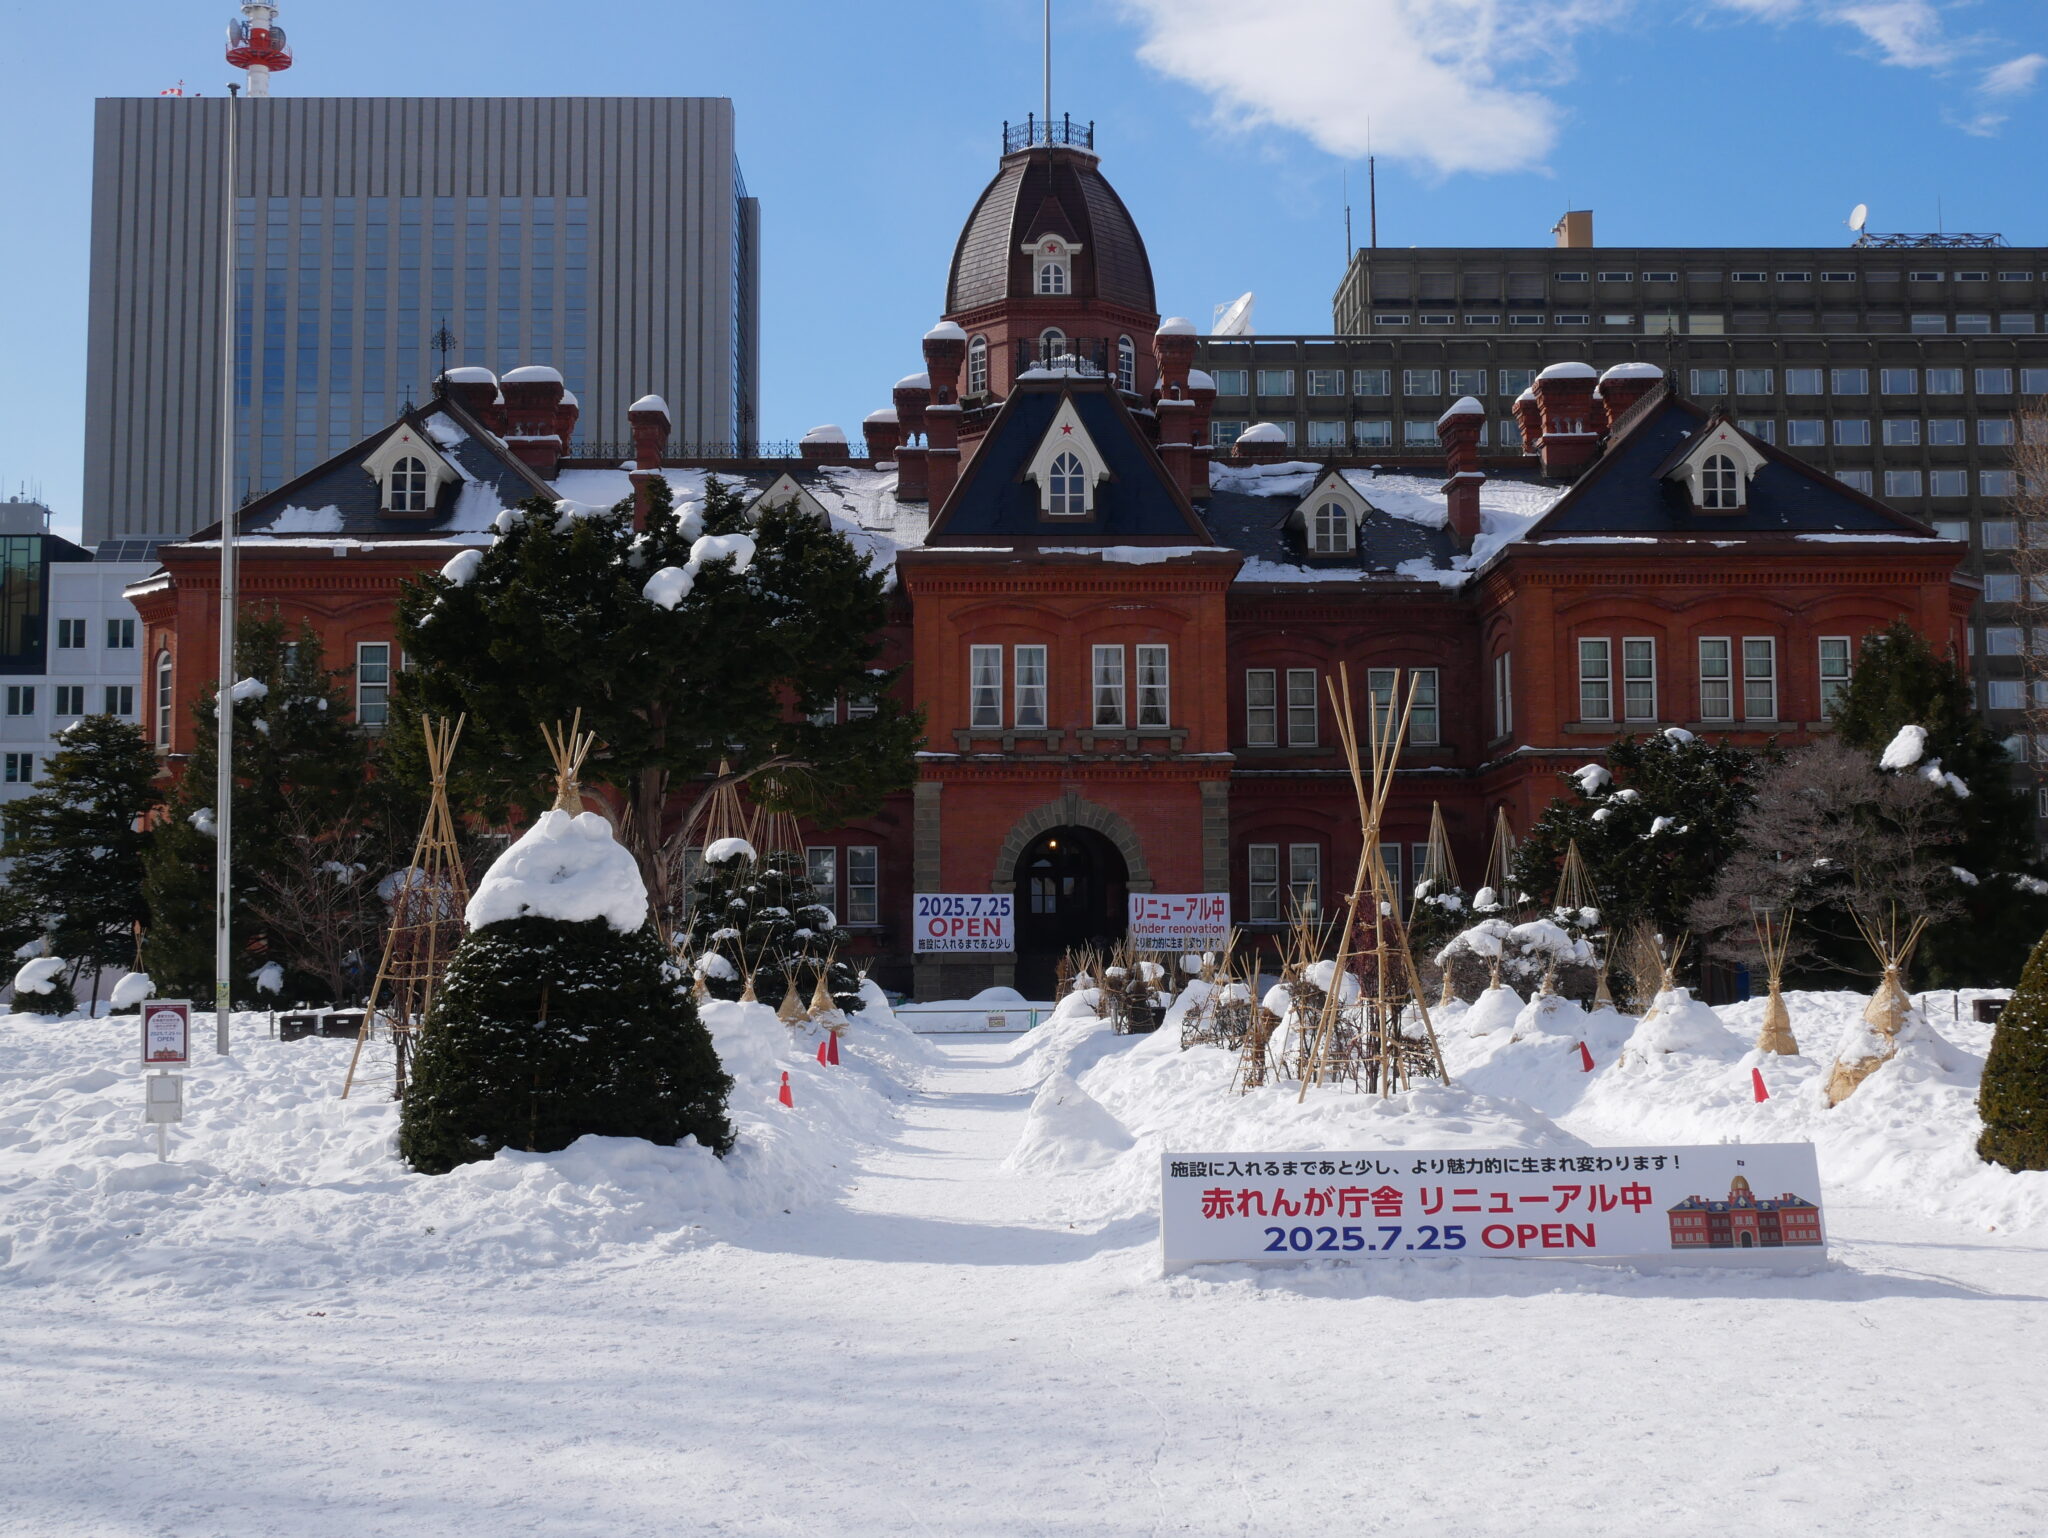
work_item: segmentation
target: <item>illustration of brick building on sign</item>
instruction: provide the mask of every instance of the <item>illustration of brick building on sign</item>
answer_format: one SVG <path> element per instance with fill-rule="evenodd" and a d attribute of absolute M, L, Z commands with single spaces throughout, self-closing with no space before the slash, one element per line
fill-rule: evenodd
<path fill-rule="evenodd" d="M 1672 1248 L 1677 1249 L 1818 1246 L 1823 1243 L 1819 1210 L 1815 1204 L 1790 1192 L 1775 1198 L 1756 1198 L 1745 1176 L 1735 1176 L 1726 1200 L 1691 1196 L 1668 1210 Z"/>

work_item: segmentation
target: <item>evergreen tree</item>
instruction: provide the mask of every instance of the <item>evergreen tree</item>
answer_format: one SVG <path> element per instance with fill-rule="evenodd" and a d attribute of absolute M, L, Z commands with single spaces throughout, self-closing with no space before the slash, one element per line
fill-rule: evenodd
<path fill-rule="evenodd" d="M 674 510 L 660 481 L 645 530 L 635 532 L 631 499 L 605 511 L 535 499 L 502 519 L 495 544 L 409 586 L 400 601 L 400 634 L 416 666 L 402 678 L 396 713 L 403 725 L 423 713 L 468 716 L 464 752 L 457 771 L 461 799 L 494 821 L 531 802 L 549 770 L 539 728 L 581 716 L 601 744 L 584 775 L 616 786 L 631 809 L 624 833 L 663 920 L 673 912 L 663 840 L 724 759 L 754 788 L 756 801 L 826 824 L 875 811 L 885 795 L 911 785 L 923 721 L 891 698 L 895 673 L 876 666 L 887 609 L 887 577 L 847 535 L 790 503 L 767 508 L 749 525 L 741 495 L 712 478 L 701 503 Z M 838 720 L 840 701 L 873 707 Z"/>
<path fill-rule="evenodd" d="M 1953 659 L 1938 654 L 1920 633 L 1902 621 L 1862 640 L 1852 680 L 1832 710 L 1839 741 L 1874 756 L 1883 752 L 1904 725 L 1919 725 L 1927 735 L 1920 771 L 1938 759 L 1940 771 L 1957 776 L 1969 793 L 1950 800 L 1957 840 L 1947 852 L 1953 864 L 1977 879 L 1961 893 L 1959 915 L 1930 928 L 1918 949 L 1917 965 L 1928 986 L 1980 985 L 2016 976 L 2048 919 L 2048 901 L 2031 889 L 2043 869 L 2032 843 L 2032 821 L 2005 747 L 1976 711 L 1969 677 Z"/>
<path fill-rule="evenodd" d="M 441 1173 L 504 1148 L 552 1152 L 589 1133 L 673 1144 L 688 1135 L 722 1156 L 734 1141 L 724 1105 L 732 1083 L 695 1008 L 690 982 L 647 921 L 647 904 L 632 862 L 597 815 L 556 809 L 494 863 L 469 910 L 474 927 L 457 948 L 421 1036 L 401 1112 L 399 1152 L 422 1173 Z M 596 906 L 597 917 L 564 917 Z M 578 894 L 565 902 L 553 895 L 573 888 Z"/>
<path fill-rule="evenodd" d="M 739 999 L 750 971 L 758 1001 L 775 1008 L 793 986 L 800 1004 L 808 1006 L 821 971 L 826 972 L 828 990 L 841 1009 L 856 1010 L 860 1003 L 860 976 L 848 962 L 840 958 L 851 938 L 828 907 L 817 901 L 801 857 L 779 850 L 757 860 L 741 853 L 717 862 L 707 859 L 694 885 L 688 932 L 688 953 L 696 958 L 708 990 L 719 999 Z"/>
<path fill-rule="evenodd" d="M 70 979 L 75 967 L 66 967 L 47 978 L 45 988 L 39 992 L 16 987 L 12 1007 L 16 1012 L 57 1019 L 76 1013 L 79 1007 Z"/>
<path fill-rule="evenodd" d="M 1775 748 L 1760 754 L 1723 743 L 1712 744 L 1679 730 L 1647 737 L 1619 739 L 1606 750 L 1606 775 L 1575 771 L 1559 775 L 1569 792 L 1549 805 L 1516 852 L 1513 883 L 1518 890 L 1546 896 L 1556 890 L 1568 844 L 1576 838 L 1590 880 L 1600 900 L 1597 926 L 1615 932 L 1634 919 L 1646 919 L 1661 933 L 1672 936 L 1685 930 L 1689 910 L 1712 886 L 1717 870 L 1737 846 L 1739 821 L 1752 796 L 1759 765 L 1775 761 Z"/>
<path fill-rule="evenodd" d="M 138 728 L 108 714 L 86 716 L 63 731 L 35 793 L 0 807 L 12 887 L 47 934 L 54 951 L 74 961 L 74 969 L 133 966 L 137 930 L 148 918 L 142 893 L 144 860 L 150 837 L 141 824 L 161 799 L 154 783 L 159 764 Z"/>
<path fill-rule="evenodd" d="M 1979 1106 L 1984 1128 L 1977 1146 L 1978 1156 L 2014 1171 L 2048 1170 L 2048 934 L 2036 943 L 2012 996 L 2000 1014 L 1981 1080 Z"/>
<path fill-rule="evenodd" d="M 230 926 L 239 999 L 254 1001 L 249 978 L 265 961 L 277 960 L 288 968 L 285 997 L 316 997 L 323 985 L 305 974 L 263 918 L 264 893 L 259 874 L 284 869 L 294 860 L 293 838 L 309 826 L 342 829 L 362 789 L 366 753 L 363 738 L 348 719 L 348 702 L 338 683 L 344 673 L 327 669 L 318 638 L 308 626 L 290 634 L 280 618 L 243 619 L 237 636 L 237 697 L 233 713 L 236 784 L 232 830 L 235 904 Z M 211 1001 L 214 989 L 215 788 L 217 719 L 211 689 L 194 706 L 200 731 L 147 853 L 145 889 L 151 921 L 144 948 L 145 968 L 162 991 Z"/>

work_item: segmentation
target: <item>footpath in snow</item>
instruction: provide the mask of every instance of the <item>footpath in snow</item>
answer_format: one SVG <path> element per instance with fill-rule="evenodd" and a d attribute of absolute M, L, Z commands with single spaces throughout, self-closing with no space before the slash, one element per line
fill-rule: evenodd
<path fill-rule="evenodd" d="M 1228 1055 L 1160 1034 L 1117 1038 L 1077 1003 L 1020 1039 L 914 1038 L 875 1003 L 857 1019 L 838 1070 L 761 1008 L 712 1008 L 742 1141 L 731 1158 L 603 1138 L 419 1178 L 394 1160 L 389 1102 L 335 1099 L 348 1043 L 267 1041 L 247 1016 L 231 1058 L 196 1057 L 172 1164 L 158 1165 L 142 1130 L 131 1021 L 0 1024 L 0 1535 L 379 1535 L 1371 1533 L 1580 1534 L 2022 1534 L 2048 1531 L 2039 1385 L 2048 1357 L 2048 1178 L 1987 1170 L 1966 1157 L 1986 1030 L 1969 1019 L 1928 998 L 1945 1051 L 1885 1068 L 1836 1112 L 1818 1105 L 1828 1048 L 1861 998 L 1794 994 L 1794 1027 L 1813 1059 L 1766 1059 L 1773 1099 L 1750 1099 L 1749 1006 L 1720 1012 L 1724 1035 L 1638 1064 L 1621 1060 L 1636 1022 L 1498 1009 L 1442 1022 L 1455 1082 L 1387 1100 L 1285 1085 L 1232 1097 Z M 1162 1148 L 1493 1147 L 1812 1138 L 1820 1147 L 1831 1256 L 1800 1275 L 1453 1257 L 1159 1272 L 1154 1188 Z"/>

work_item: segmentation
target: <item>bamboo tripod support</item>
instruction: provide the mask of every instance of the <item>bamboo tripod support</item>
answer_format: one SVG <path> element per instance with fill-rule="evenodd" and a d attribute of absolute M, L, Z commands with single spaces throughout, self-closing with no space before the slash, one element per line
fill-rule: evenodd
<path fill-rule="evenodd" d="M 1767 998 L 1760 1029 L 1755 1045 L 1758 1050 L 1781 1055 L 1797 1055 L 1798 1049 L 1787 1007 L 1781 993 L 1782 977 L 1791 936 L 1794 914 L 1789 910 L 1781 913 L 1773 909 L 1759 908 L 1752 911 L 1752 922 L 1765 966 L 1768 984 Z"/>
<path fill-rule="evenodd" d="M 388 1022 L 394 1047 L 395 1064 L 393 1099 L 403 1095 L 412 1036 L 424 1026 L 435 990 L 464 931 L 469 891 L 457 844 L 447 794 L 447 776 L 465 719 L 426 718 L 422 723 L 430 781 L 430 805 L 409 866 L 392 900 L 392 921 L 377 974 L 370 992 L 341 1096 L 348 1098 L 365 1045 L 381 1016 Z"/>
<path fill-rule="evenodd" d="M 1361 756 L 1347 665 L 1340 663 L 1338 680 L 1328 682 L 1333 712 L 1354 790 L 1363 841 L 1355 879 L 1347 901 L 1334 970 L 1303 1070 L 1297 1104 L 1304 1100 L 1310 1083 L 1332 1076 L 1342 1012 L 1344 984 L 1359 933 L 1361 903 L 1372 926 L 1371 940 L 1357 951 L 1373 958 L 1372 1000 L 1362 999 L 1357 1049 L 1368 1056 L 1365 1064 L 1382 1096 L 1406 1087 L 1412 1068 L 1402 1048 L 1401 1014 L 1411 1004 L 1421 1020 L 1427 1052 L 1420 1066 L 1428 1076 L 1448 1081 L 1421 979 L 1414 964 L 1397 891 L 1379 853 L 1381 828 L 1420 681 L 1413 677 L 1396 716 L 1399 675 L 1397 670 L 1384 709 L 1374 700 L 1368 718 L 1369 769 Z"/>

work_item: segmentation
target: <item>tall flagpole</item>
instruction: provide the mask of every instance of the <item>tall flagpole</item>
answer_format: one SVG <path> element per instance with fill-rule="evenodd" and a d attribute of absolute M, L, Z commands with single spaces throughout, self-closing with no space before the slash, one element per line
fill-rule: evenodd
<path fill-rule="evenodd" d="M 1048 147 L 1052 142 L 1052 122 L 1051 55 L 1051 0 L 1044 0 L 1044 114 Z"/>
<path fill-rule="evenodd" d="M 235 442 L 234 355 L 236 336 L 236 125 L 239 99 L 232 85 L 226 107 L 221 276 L 220 399 L 221 453 L 219 481 L 221 550 L 217 691 L 217 768 L 214 807 L 216 850 L 215 928 L 215 1002 L 217 1054 L 229 1053 L 232 1003 L 231 852 L 233 784 L 233 725 L 238 581 L 235 538 L 234 457 Z"/>

